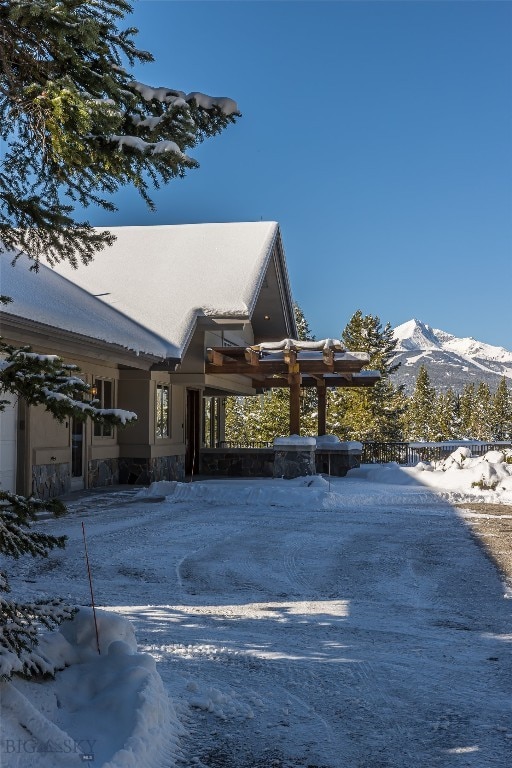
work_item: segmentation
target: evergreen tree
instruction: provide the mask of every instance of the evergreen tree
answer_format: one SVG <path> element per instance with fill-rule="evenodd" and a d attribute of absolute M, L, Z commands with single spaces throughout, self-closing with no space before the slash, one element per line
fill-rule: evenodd
<path fill-rule="evenodd" d="M 0 411 L 4 409 L 7 401 L 1 399 L 2 394 L 9 393 L 22 397 L 28 405 L 42 405 L 61 422 L 68 416 L 84 421 L 88 416 L 94 421 L 114 425 L 124 425 L 136 419 L 135 413 L 118 409 L 102 409 L 97 407 L 98 401 L 90 398 L 90 386 L 79 377 L 80 372 L 76 365 L 65 364 L 61 358 L 55 355 L 40 355 L 32 352 L 30 347 L 17 348 L 0 341 Z"/>
<path fill-rule="evenodd" d="M 465 386 L 460 396 L 459 403 L 460 431 L 460 437 L 464 439 L 469 439 L 477 437 L 473 433 L 473 415 L 475 407 L 475 385 L 472 383 Z"/>
<path fill-rule="evenodd" d="M 472 428 L 471 432 L 474 438 L 485 441 L 490 441 L 492 438 L 492 399 L 490 390 L 488 384 L 484 382 L 480 382 L 476 388 L 474 405 L 472 417 Z"/>
<path fill-rule="evenodd" d="M 28 676 L 53 672 L 51 665 L 37 650 L 38 628 L 42 626 L 51 630 L 64 619 L 71 618 L 75 610 L 57 599 L 23 602 L 7 599 L 3 596 L 11 591 L 6 572 L 1 571 L 0 576 L 0 679 L 8 679 L 14 672 Z M 65 511 L 64 505 L 57 500 L 47 501 L 39 501 L 0 491 L 0 554 L 17 559 L 26 553 L 34 557 L 46 557 L 51 549 L 64 547 L 66 537 L 57 537 L 30 530 L 30 526 L 39 511 L 45 510 L 57 515 Z"/>
<path fill-rule="evenodd" d="M 312 332 L 307 319 L 301 307 L 295 302 L 293 306 L 295 320 L 297 331 L 297 340 L 304 341 L 315 341 L 315 336 Z"/>
<path fill-rule="evenodd" d="M 130 0 L 103 0 L 97 4 L 81 0 L 7 0 L 0 4 L 0 139 L 4 145 L 0 171 L 0 242 L 15 255 L 25 251 L 37 267 L 42 257 L 52 264 L 66 258 L 74 265 L 87 262 L 114 238 L 107 232 L 95 232 L 88 222 L 76 223 L 73 219 L 74 207 L 95 204 L 109 211 L 116 210 L 109 196 L 125 185 L 133 185 L 151 208 L 148 186 L 158 187 L 199 164 L 185 153 L 204 139 L 218 133 L 239 116 L 236 104 L 229 98 L 212 98 L 198 92 L 187 93 L 167 87 L 153 88 L 136 81 L 128 69 L 136 64 L 152 61 L 152 55 L 135 47 L 136 28 L 119 28 L 131 8 Z"/>
<path fill-rule="evenodd" d="M 76 223 L 72 217 L 76 206 L 98 205 L 108 211 L 116 210 L 109 197 L 124 185 L 133 185 L 152 209 L 148 188 L 165 183 L 199 164 L 185 153 L 207 137 L 218 134 L 239 115 L 236 104 L 229 98 L 214 98 L 198 92 L 187 93 L 169 88 L 153 88 L 135 80 L 128 70 L 136 64 L 153 60 L 151 54 L 134 47 L 135 28 L 120 29 L 118 25 L 132 9 L 128 0 L 102 0 L 98 4 L 79 0 L 7 0 L 0 4 L 0 139 L 3 151 L 0 163 L 0 251 L 12 251 L 13 263 L 22 252 L 27 254 L 36 270 L 43 257 L 51 264 L 67 259 L 73 266 L 91 261 L 95 253 L 114 241 L 109 232 L 97 232 L 86 222 Z M 19 349 L 0 342 L 0 411 L 7 405 L 1 394 L 14 393 L 31 405 L 42 405 L 61 421 L 65 416 L 123 425 L 137 417 L 129 411 L 98 409 L 76 367 L 67 365 L 57 356 L 35 354 L 28 348 Z M 57 600 L 23 603 L 1 597 L 0 634 L 0 675 L 52 671 L 36 650 L 38 626 L 52 627 L 74 612 Z M 52 548 L 64 546 L 64 539 L 30 531 L 37 510 L 63 511 L 59 502 L 43 502 L 0 491 L 0 554 L 17 558 L 23 553 L 44 557 Z M 0 574 L 0 593 L 11 591 L 5 572 Z M 9 297 L 0 296 L 1 305 L 10 302 Z"/>
<path fill-rule="evenodd" d="M 402 420 L 405 404 L 402 386 L 396 387 L 390 378 L 400 365 L 392 362 L 396 352 L 397 342 L 393 335 L 393 331 L 389 323 L 383 328 L 379 317 L 371 315 L 363 316 L 362 311 L 357 310 L 342 333 L 342 339 L 348 350 L 367 352 L 371 358 L 365 369 L 381 371 L 381 380 L 370 389 L 342 389 L 329 393 L 329 403 L 328 414 L 329 430 L 343 439 L 386 441 L 400 440 L 402 436 Z"/>
<path fill-rule="evenodd" d="M 112 424 L 126 424 L 135 419 L 137 415 L 128 411 L 101 409 L 96 406 L 97 401 L 88 400 L 90 387 L 79 377 L 77 366 L 67 365 L 57 356 L 35 354 L 28 348 L 18 349 L 0 341 L 0 411 L 4 410 L 8 401 L 1 397 L 8 393 L 21 397 L 30 405 L 42 405 L 59 420 L 72 416 L 80 421 L 90 417 L 95 421 Z M 51 672 L 51 666 L 37 651 L 38 627 L 52 628 L 64 619 L 72 616 L 74 610 L 57 599 L 27 602 L 8 599 L 2 595 L 11 592 L 6 572 L 2 571 L 0 575 L 0 615 L 0 678 L 8 678 L 13 672 L 27 675 Z M 63 504 L 56 500 L 45 502 L 0 490 L 0 555 L 17 558 L 24 554 L 35 556 L 46 556 L 51 549 L 64 546 L 64 538 L 31 531 L 30 526 L 39 510 L 46 510 L 58 515 L 66 510 Z M 0 303 L 9 303 L 4 296 Z"/>
<path fill-rule="evenodd" d="M 492 440 L 503 441 L 512 439 L 512 397 L 507 384 L 506 378 L 502 377 L 492 399 Z"/>
<path fill-rule="evenodd" d="M 125 424 L 136 419 L 136 414 L 126 411 L 96 408 L 97 401 L 88 401 L 90 387 L 78 376 L 79 370 L 74 366 L 64 364 L 57 356 L 33 354 L 29 348 L 16 349 L 0 341 L 0 379 L 0 412 L 8 404 L 1 394 L 11 393 L 23 398 L 29 405 L 42 405 L 60 421 L 70 416 L 83 421 L 88 417 L 98 422 L 113 424 Z M 51 666 L 37 651 L 38 627 L 52 628 L 64 619 L 72 617 L 74 610 L 58 599 L 24 602 L 8 599 L 0 594 L 0 678 L 8 678 L 13 673 L 28 675 L 52 672 Z M 56 500 L 45 502 L 0 490 L 0 555 L 17 558 L 26 553 L 34 557 L 46 556 L 51 549 L 64 546 L 65 539 L 31 531 L 30 526 L 39 510 L 46 510 L 58 515 L 66 510 L 64 505 Z M 0 593 L 11 592 L 6 572 L 0 573 Z"/>
<path fill-rule="evenodd" d="M 458 431 L 458 398 L 453 390 L 450 387 L 447 391 L 441 392 L 436 396 L 435 403 L 435 409 L 433 426 L 434 432 L 434 441 L 440 441 L 456 439 Z"/>
<path fill-rule="evenodd" d="M 422 365 L 417 376 L 415 387 L 412 397 L 409 398 L 407 411 L 405 419 L 408 440 L 419 441 L 434 441 L 437 437 L 437 433 L 435 421 L 436 403 L 436 394 L 435 390 L 431 384 L 427 369 L 424 365 Z"/>

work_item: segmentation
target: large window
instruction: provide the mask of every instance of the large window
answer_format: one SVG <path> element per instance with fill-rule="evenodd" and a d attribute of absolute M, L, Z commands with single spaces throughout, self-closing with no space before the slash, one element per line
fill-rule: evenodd
<path fill-rule="evenodd" d="M 207 397 L 203 397 L 203 446 L 209 448 L 214 448 L 219 447 L 221 436 L 221 422 L 222 398 L 218 397 Z"/>
<path fill-rule="evenodd" d="M 170 387 L 167 385 L 157 384 L 156 391 L 156 438 L 158 439 L 170 437 Z"/>
<path fill-rule="evenodd" d="M 108 379 L 96 379 L 94 383 L 95 391 L 96 389 L 95 399 L 99 401 L 97 407 L 104 409 L 111 409 L 114 407 L 113 394 L 114 390 L 113 385 L 113 381 Z M 100 437 L 113 437 L 113 426 L 108 424 L 102 424 L 95 422 L 94 427 L 94 435 Z"/>

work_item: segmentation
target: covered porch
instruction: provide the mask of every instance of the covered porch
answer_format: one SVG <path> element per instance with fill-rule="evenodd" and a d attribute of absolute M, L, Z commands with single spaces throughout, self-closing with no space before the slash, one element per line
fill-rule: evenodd
<path fill-rule="evenodd" d="M 342 475 L 352 466 L 357 466 L 356 455 L 358 449 L 354 443 L 343 443 L 326 435 L 327 413 L 327 390 L 340 387 L 364 388 L 373 386 L 380 378 L 380 371 L 362 370 L 369 361 L 368 353 L 348 351 L 339 340 L 302 341 L 291 339 L 275 342 L 266 342 L 249 346 L 233 346 L 209 347 L 206 353 L 205 374 L 217 377 L 242 377 L 249 382 L 256 395 L 275 388 L 289 388 L 289 424 L 288 437 L 297 438 L 287 444 L 287 453 L 300 452 L 308 445 L 309 461 L 316 471 Z M 200 471 L 205 474 L 250 476 L 273 475 L 275 468 L 276 446 L 272 444 L 263 445 L 231 446 L 225 440 L 221 409 L 213 402 L 207 419 L 210 432 L 208 443 L 201 448 Z M 301 392 L 308 388 L 315 388 L 317 397 L 317 432 L 315 445 L 300 437 Z M 217 416 L 217 428 L 215 435 L 212 429 L 212 414 Z"/>

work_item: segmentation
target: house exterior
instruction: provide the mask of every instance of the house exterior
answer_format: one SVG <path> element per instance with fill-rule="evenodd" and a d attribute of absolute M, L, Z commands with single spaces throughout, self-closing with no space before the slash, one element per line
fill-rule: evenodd
<path fill-rule="evenodd" d="M 244 346 L 296 336 L 292 299 L 280 231 L 277 222 L 238 223 L 109 228 L 117 238 L 113 246 L 98 254 L 94 262 L 74 270 L 67 262 L 52 269 L 42 264 L 37 274 L 29 270 L 29 260 L 21 257 L 13 268 L 10 254 L 0 255 L 0 290 L 15 300 L 0 311 L 0 329 L 3 340 L 16 345 L 29 345 L 40 354 L 58 354 L 67 362 L 77 364 L 101 406 L 137 412 L 137 422 L 123 429 L 69 420 L 61 424 L 41 407 L 30 407 L 13 399 L 0 418 L 0 487 L 47 498 L 75 490 L 121 483 L 147 483 L 162 479 L 183 479 L 186 473 L 197 471 L 200 447 L 214 445 L 222 436 L 223 422 L 222 398 L 229 394 L 256 394 L 250 377 L 205 372 L 206 350 L 211 347 Z"/>

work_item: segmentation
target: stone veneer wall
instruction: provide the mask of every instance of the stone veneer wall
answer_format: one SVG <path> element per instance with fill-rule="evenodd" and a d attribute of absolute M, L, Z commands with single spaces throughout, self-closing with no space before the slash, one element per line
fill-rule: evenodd
<path fill-rule="evenodd" d="M 69 463 L 51 463 L 53 464 L 33 465 L 32 470 L 32 494 L 38 498 L 45 500 L 59 496 L 69 492 L 71 487 L 71 468 Z"/>
<path fill-rule="evenodd" d="M 360 467 L 361 452 L 337 450 L 329 451 L 321 451 L 317 450 L 315 456 L 317 474 L 329 474 L 334 477 L 344 477 L 350 469 Z"/>
<path fill-rule="evenodd" d="M 162 480 L 172 480 L 183 481 L 185 478 L 185 457 L 182 455 L 170 456 L 156 457 L 151 459 L 121 458 L 117 460 L 119 469 L 118 482 L 122 484 L 149 485 L 150 483 Z"/>
<path fill-rule="evenodd" d="M 88 488 L 96 488 L 119 484 L 119 464 L 120 460 L 117 458 L 110 458 L 108 459 L 96 459 L 88 461 Z"/>
<path fill-rule="evenodd" d="M 232 448 L 234 449 L 201 449 L 199 461 L 199 474 L 212 475 L 248 477 L 272 477 L 273 473 L 274 455 L 273 449 L 258 448 L 246 449 Z"/>
<path fill-rule="evenodd" d="M 308 450 L 304 452 L 295 450 L 277 452 L 272 449 L 248 449 L 234 448 L 232 449 L 202 449 L 200 453 L 200 474 L 217 476 L 248 477 L 293 477 L 314 474 L 328 474 L 330 469 L 331 476 L 344 477 L 348 470 L 360 466 L 361 451 L 339 449 L 330 451 L 317 449 L 314 453 Z"/>
<path fill-rule="evenodd" d="M 273 476 L 276 478 L 292 479 L 298 477 L 314 475 L 316 471 L 315 464 L 315 453 L 314 448 L 305 447 L 304 450 L 290 447 L 279 446 L 274 449 L 274 459 Z"/>

